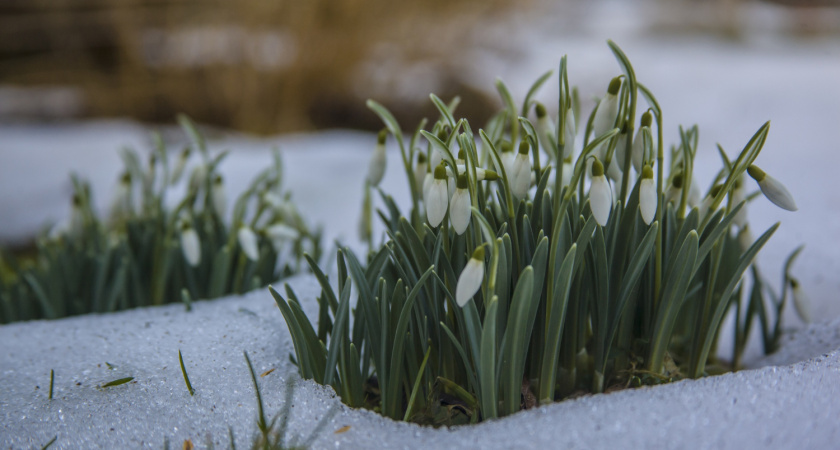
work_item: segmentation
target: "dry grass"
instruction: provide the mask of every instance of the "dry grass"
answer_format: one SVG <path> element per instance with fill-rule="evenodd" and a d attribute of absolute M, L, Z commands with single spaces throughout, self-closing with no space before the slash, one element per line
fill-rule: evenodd
<path fill-rule="evenodd" d="M 7 0 L 0 4 L 0 84 L 24 86 L 71 86 L 81 90 L 86 116 L 129 116 L 148 121 L 169 122 L 177 112 L 186 112 L 200 121 L 255 132 L 276 132 L 326 126 L 376 126 L 376 117 L 360 110 L 363 98 L 376 90 L 377 79 L 360 79 L 360 67 L 385 45 L 393 42 L 402 60 L 422 60 L 432 65 L 443 82 L 440 95 L 464 89 L 448 71 L 449 51 L 486 17 L 503 13 L 514 6 L 512 0 L 470 0 L 411 2 L 393 2 L 382 0 L 237 1 L 201 0 Z M 396 111 L 411 109 L 393 105 Z"/>

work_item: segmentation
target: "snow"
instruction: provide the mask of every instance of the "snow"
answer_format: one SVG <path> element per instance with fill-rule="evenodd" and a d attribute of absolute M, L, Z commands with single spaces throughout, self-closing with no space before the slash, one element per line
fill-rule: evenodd
<path fill-rule="evenodd" d="M 833 185 L 838 158 L 835 129 L 840 120 L 840 43 L 835 36 L 805 40 L 754 37 L 736 42 L 685 36 L 646 34 L 632 27 L 619 28 L 617 40 L 636 67 L 638 79 L 656 93 L 666 116 L 665 142 L 675 142 L 677 125 L 699 123 L 701 149 L 696 167 L 706 183 L 719 165 L 714 143 L 720 143 L 734 156 L 765 120 L 772 119 L 771 133 L 757 164 L 788 186 L 801 210 L 793 214 L 782 211 L 760 198 L 749 207 L 750 222 L 756 234 L 778 220 L 784 222 L 758 260 L 766 275 L 774 281 L 786 255 L 802 242 L 807 246 L 793 269 L 810 298 L 816 323 L 803 327 L 789 310 L 784 324 L 800 327 L 787 333 L 780 352 L 765 358 L 751 357 L 753 369 L 711 378 L 575 399 L 474 426 L 435 430 L 391 421 L 372 412 L 347 409 L 329 389 L 310 382 L 296 382 L 289 437 L 302 443 L 325 414 L 335 413 L 313 443 L 314 448 L 433 448 L 437 447 L 494 448 L 756 448 L 832 448 L 839 441 L 840 393 L 840 286 L 837 236 L 840 228 L 840 199 Z M 265 289 L 242 296 L 195 303 L 192 313 L 180 305 L 0 326 L 0 448 L 40 447 L 57 435 L 54 448 L 160 448 L 166 439 L 177 447 L 184 440 L 225 448 L 231 426 L 239 448 L 247 447 L 256 428 L 256 400 L 242 353 L 247 350 L 258 373 L 276 369 L 258 380 L 269 416 L 282 408 L 286 381 L 298 377 L 287 357 L 293 350 L 283 318 Z M 127 121 L 100 121 L 75 124 L 0 124 L 0 241 L 18 242 L 49 221 L 59 220 L 68 213 L 70 169 L 91 179 L 99 210 L 106 208 L 120 165 L 116 150 L 126 145 L 147 150 L 146 127 Z M 240 191 L 252 176 L 271 161 L 268 149 L 281 148 L 286 168 L 285 185 L 310 223 L 323 225 L 328 246 L 335 238 L 359 248 L 356 230 L 364 176 L 376 136 L 362 132 L 330 131 L 265 138 L 231 134 L 211 138 L 211 151 L 234 150 L 222 167 L 231 193 Z M 568 53 L 571 82 L 580 86 L 585 112 L 619 69 L 603 40 L 614 33 L 598 31 L 617 22 L 609 17 L 590 27 L 585 36 L 545 33 L 550 19 L 532 20 L 507 42 L 515 54 L 475 51 L 462 57 L 477 68 L 465 73 L 476 86 L 492 87 L 492 76 L 499 75 L 521 100 L 530 82 Z M 407 197 L 395 143 L 389 142 L 389 167 L 382 185 L 399 200 Z M 311 276 L 302 275 L 289 280 L 312 318 L 319 289 Z M 196 394 L 189 396 L 176 356 L 180 348 Z M 135 382 L 102 389 L 102 383 L 132 375 Z M 54 400 L 47 400 L 50 369 L 56 371 Z M 539 98 L 555 99 L 556 87 L 549 84 Z M 165 138 L 175 143 L 182 137 L 168 129 Z"/>

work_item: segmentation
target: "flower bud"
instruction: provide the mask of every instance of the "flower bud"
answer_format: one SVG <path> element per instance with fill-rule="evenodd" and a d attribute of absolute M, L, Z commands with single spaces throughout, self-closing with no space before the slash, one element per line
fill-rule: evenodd
<path fill-rule="evenodd" d="M 257 261 L 259 258 L 258 244 L 256 235 L 250 227 L 246 226 L 239 227 L 237 234 L 238 241 L 242 250 L 248 258 L 253 261 Z"/>
<path fill-rule="evenodd" d="M 752 164 L 748 169 L 749 175 L 758 182 L 760 188 L 765 197 L 773 203 L 783 209 L 790 211 L 795 211 L 798 209 L 791 194 L 783 184 L 774 178 L 768 175 L 763 170 Z"/>
<path fill-rule="evenodd" d="M 469 300 L 473 298 L 480 288 L 484 277 L 484 247 L 479 247 L 474 251 L 470 260 L 468 261 L 459 277 L 456 288 L 456 301 L 459 307 L 463 307 Z"/>
<path fill-rule="evenodd" d="M 530 147 L 527 140 L 523 140 L 520 144 L 518 153 L 515 157 L 508 177 L 510 182 L 510 188 L 515 199 L 521 199 L 526 196 L 531 184 L 531 164 L 529 154 Z"/>
<path fill-rule="evenodd" d="M 602 226 L 605 226 L 609 217 L 612 205 L 612 199 L 611 188 L 604 175 L 604 169 L 602 163 L 595 157 L 591 167 L 591 175 L 592 179 L 589 193 L 590 207 L 597 223 Z"/>
<path fill-rule="evenodd" d="M 448 204 L 449 197 L 447 191 L 447 180 L 445 166 L 439 165 L 435 168 L 434 179 L 426 192 L 424 200 L 426 207 L 427 218 L 429 225 L 433 228 L 439 226 L 445 216 Z"/>
<path fill-rule="evenodd" d="M 459 235 L 463 234 L 466 230 L 469 224 L 471 216 L 471 204 L 467 181 L 465 174 L 459 174 L 457 181 L 457 187 L 450 201 L 449 210 L 450 208 L 450 221 L 455 232 Z"/>
<path fill-rule="evenodd" d="M 790 285 L 792 289 L 793 303 L 797 314 L 803 322 L 807 323 L 811 322 L 810 300 L 802 289 L 800 284 L 796 278 L 790 278 Z"/>
<path fill-rule="evenodd" d="M 593 131 L 596 138 L 602 135 L 611 129 L 614 128 L 618 110 L 618 99 L 617 95 L 621 85 L 621 77 L 616 77 L 611 80 L 609 85 L 607 94 L 599 101 L 593 122 Z"/>
<path fill-rule="evenodd" d="M 217 175 L 214 180 L 211 192 L 211 202 L 214 210 L 218 218 L 223 218 L 226 211 L 227 203 L 227 198 L 223 183 L 223 179 L 221 175 Z"/>
<path fill-rule="evenodd" d="M 650 225 L 655 215 L 657 207 L 657 197 L 656 186 L 653 177 L 653 172 L 650 166 L 646 164 L 642 170 L 639 194 L 639 203 L 641 214 L 645 224 Z"/>
<path fill-rule="evenodd" d="M 367 180 L 372 186 L 378 186 L 384 176 L 387 161 L 386 158 L 386 153 L 385 142 L 387 135 L 387 130 L 383 129 L 378 135 L 377 144 L 369 164 Z"/>
<path fill-rule="evenodd" d="M 181 231 L 180 241 L 183 255 L 190 266 L 195 267 L 199 264 L 201 257 L 201 248 L 198 235 L 194 228 L 185 224 Z"/>

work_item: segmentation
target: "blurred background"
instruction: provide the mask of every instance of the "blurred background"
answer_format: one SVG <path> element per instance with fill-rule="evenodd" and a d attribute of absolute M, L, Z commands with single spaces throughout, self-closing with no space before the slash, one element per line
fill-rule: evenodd
<path fill-rule="evenodd" d="M 492 83 L 495 67 L 507 68 L 518 63 L 543 41 L 591 37 L 601 46 L 606 37 L 617 39 L 628 33 L 667 40 L 674 35 L 716 38 L 732 46 L 764 35 L 800 41 L 820 39 L 840 33 L 840 0 L 671 0 L 574 2 L 567 0 L 430 0 L 422 2 L 395 2 L 384 0 L 230 1 L 214 0 L 3 0 L 0 4 L 0 121 L 48 121 L 98 117 L 126 117 L 149 123 L 171 124 L 180 111 L 203 123 L 236 130 L 262 134 L 335 127 L 375 129 L 379 120 L 365 109 L 364 100 L 374 98 L 390 107 L 402 122 L 412 123 L 433 112 L 427 93 L 434 92 L 443 98 L 462 95 L 460 114 L 482 123 L 498 105 Z M 543 64 L 546 68 L 557 64 L 559 53 Z"/>

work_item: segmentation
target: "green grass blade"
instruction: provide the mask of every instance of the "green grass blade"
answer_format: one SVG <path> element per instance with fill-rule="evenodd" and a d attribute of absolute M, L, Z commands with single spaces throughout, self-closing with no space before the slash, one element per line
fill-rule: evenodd
<path fill-rule="evenodd" d="M 195 392 L 192 386 L 187 373 L 183 360 L 181 350 L 180 352 L 180 348 L 178 352 L 180 366 L 185 382 L 187 388 L 191 396 L 193 396 Z"/>

